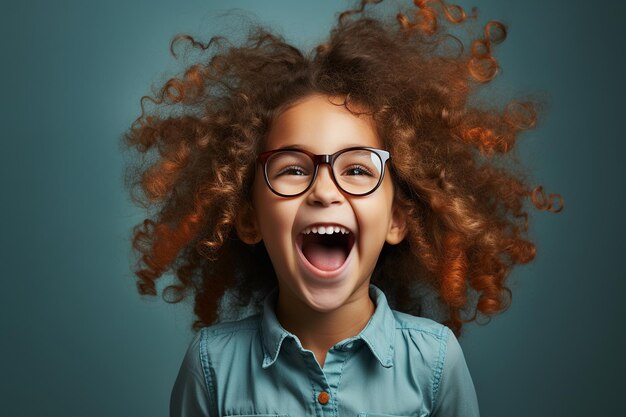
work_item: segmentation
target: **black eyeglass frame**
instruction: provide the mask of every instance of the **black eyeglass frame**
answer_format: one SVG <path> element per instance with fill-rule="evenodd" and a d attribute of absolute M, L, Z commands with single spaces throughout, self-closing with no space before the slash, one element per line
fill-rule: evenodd
<path fill-rule="evenodd" d="M 388 151 L 369 147 L 349 147 L 338 151 L 333 154 L 327 154 L 317 155 L 302 149 L 292 148 L 284 148 L 266 151 L 259 154 L 257 161 L 262 165 L 265 182 L 272 192 L 282 197 L 297 197 L 307 192 L 315 182 L 318 172 L 319 164 L 328 164 L 330 167 L 331 178 L 339 190 L 349 195 L 356 196 L 366 196 L 371 194 L 377 190 L 384 179 L 386 162 L 392 157 Z M 341 154 L 356 150 L 367 150 L 376 153 L 381 161 L 381 174 L 377 184 L 369 191 L 365 193 L 352 193 L 344 189 L 338 182 L 335 177 L 334 169 L 334 162 Z M 313 176 L 309 184 L 303 191 L 296 194 L 282 194 L 273 188 L 268 178 L 267 167 L 267 160 L 273 155 L 282 152 L 298 152 L 306 155 L 314 162 L 314 171 Z"/>

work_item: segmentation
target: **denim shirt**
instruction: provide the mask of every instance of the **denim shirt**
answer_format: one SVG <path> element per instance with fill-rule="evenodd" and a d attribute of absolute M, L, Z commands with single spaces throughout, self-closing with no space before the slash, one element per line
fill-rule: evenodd
<path fill-rule="evenodd" d="M 221 323 L 201 329 L 190 344 L 172 391 L 170 405 L 170 417 L 212 416 L 332 416 L 336 417 L 395 416 L 415 416 L 474 417 L 480 415 L 474 386 L 459 343 L 449 328 L 430 319 L 418 317 L 391 310 L 382 291 L 371 284 L 370 295 L 376 306 L 374 313 L 365 327 L 358 335 L 338 342 L 328 352 L 322 369 L 311 350 L 304 349 L 298 338 L 280 325 L 275 315 L 276 289 L 265 299 L 262 313 L 235 322 Z"/>

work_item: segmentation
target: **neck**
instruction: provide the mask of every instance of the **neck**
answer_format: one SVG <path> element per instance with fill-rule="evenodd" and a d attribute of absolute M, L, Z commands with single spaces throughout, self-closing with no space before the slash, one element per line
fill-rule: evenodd
<path fill-rule="evenodd" d="M 279 321 L 284 328 L 297 336 L 304 348 L 313 351 L 322 366 L 325 355 L 329 348 L 341 341 L 356 335 L 365 327 L 375 310 L 375 305 L 369 296 L 369 286 L 365 285 L 354 294 L 348 302 L 336 309 L 328 312 L 318 312 L 285 291 L 280 291 L 276 307 L 276 314 Z"/>

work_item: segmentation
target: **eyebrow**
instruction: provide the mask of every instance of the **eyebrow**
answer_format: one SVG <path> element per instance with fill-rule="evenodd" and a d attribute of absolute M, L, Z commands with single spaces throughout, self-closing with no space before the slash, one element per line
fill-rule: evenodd
<path fill-rule="evenodd" d="M 297 144 L 293 144 L 291 145 L 285 145 L 275 149 L 278 150 L 290 149 L 305 150 L 311 152 L 312 152 L 310 148 L 304 145 Z M 350 144 L 346 146 L 341 148 L 342 149 L 350 148 L 355 147 L 372 147 L 370 146 L 365 146 L 361 144 L 353 143 L 355 144 Z"/>

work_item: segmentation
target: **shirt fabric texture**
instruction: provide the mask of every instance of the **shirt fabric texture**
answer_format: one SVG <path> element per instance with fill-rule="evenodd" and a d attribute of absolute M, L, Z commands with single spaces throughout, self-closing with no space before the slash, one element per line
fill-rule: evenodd
<path fill-rule="evenodd" d="M 187 351 L 171 394 L 170 417 L 264 416 L 403 417 L 479 417 L 478 404 L 474 386 L 459 343 L 449 328 L 430 319 L 410 315 L 390 309 L 384 293 L 374 285 L 370 285 L 370 295 L 377 308 L 365 327 L 358 335 L 338 342 L 328 352 L 322 369 L 311 351 L 303 348 L 298 338 L 280 325 L 275 315 L 276 289 L 264 301 L 262 313 L 234 322 L 220 323 L 201 329 L 193 339 Z"/>

